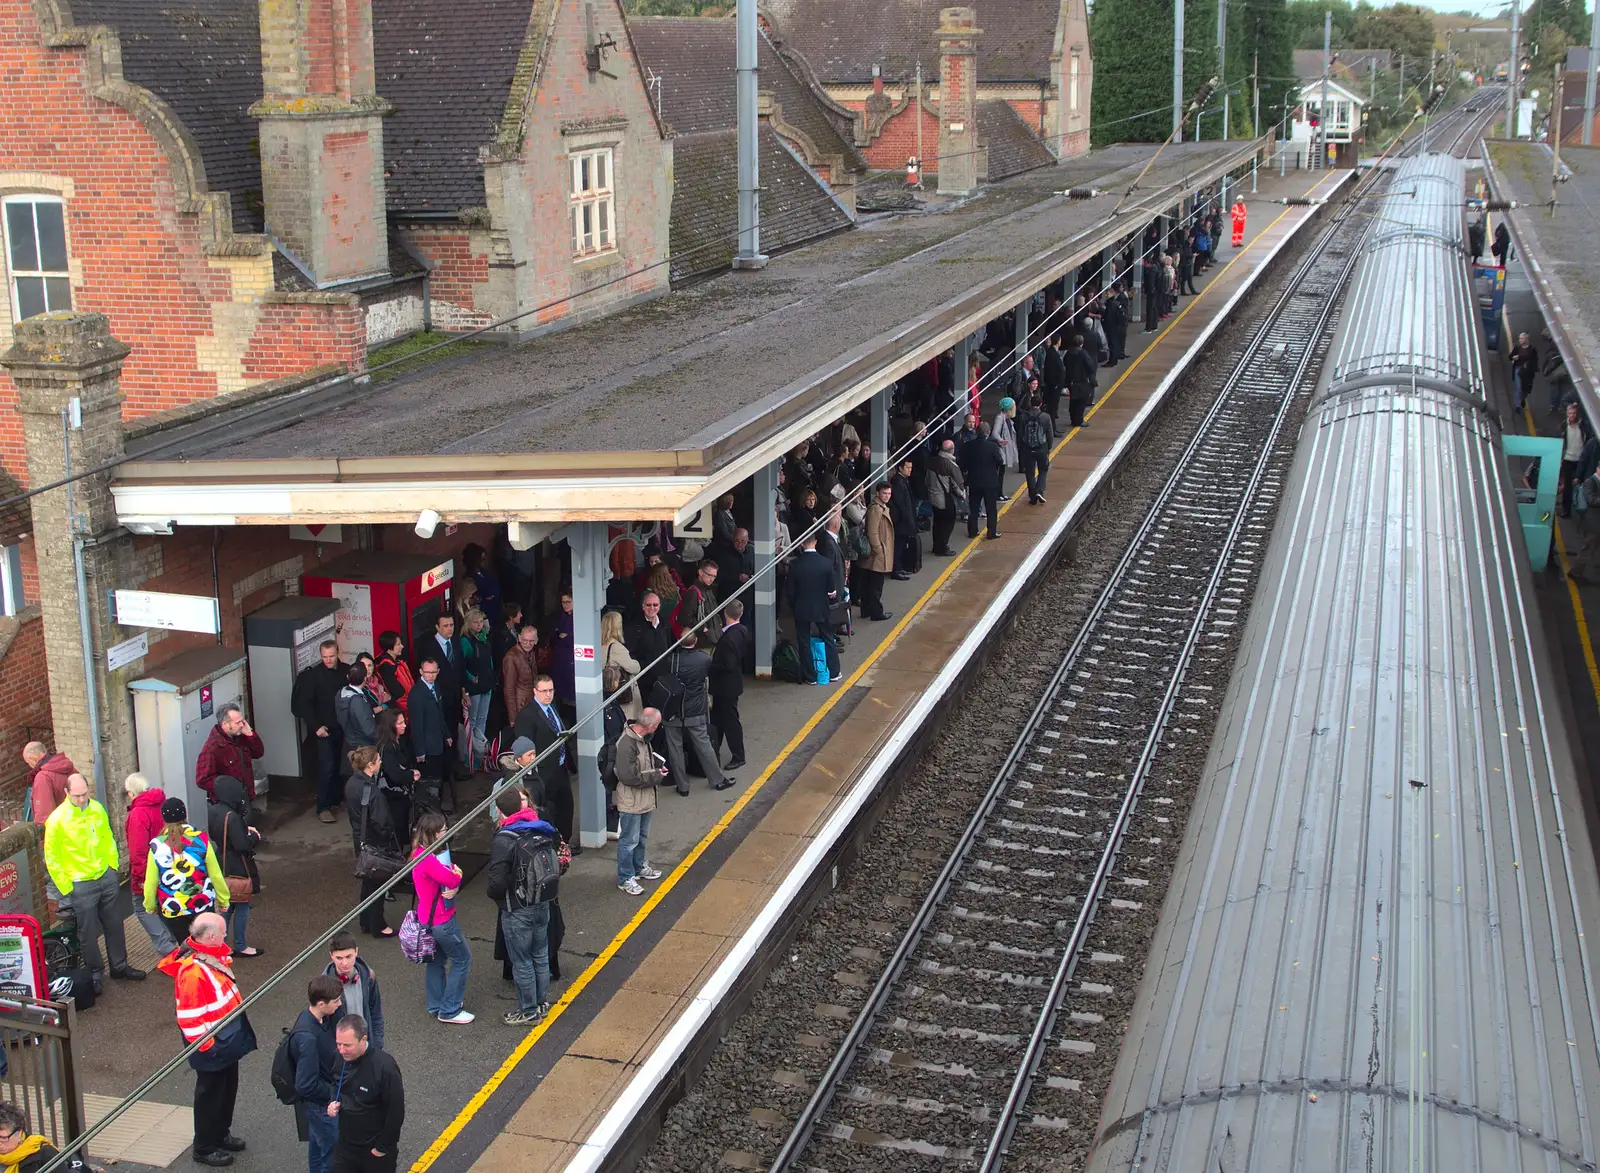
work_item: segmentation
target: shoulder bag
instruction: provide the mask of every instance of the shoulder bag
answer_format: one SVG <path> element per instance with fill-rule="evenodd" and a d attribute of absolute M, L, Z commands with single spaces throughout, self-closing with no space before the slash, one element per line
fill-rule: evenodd
<path fill-rule="evenodd" d="M 369 779 L 363 789 L 360 840 L 354 872 L 355 877 L 365 880 L 387 880 L 396 874 L 404 865 L 404 861 L 397 853 L 375 847 L 367 841 L 367 830 L 371 804 L 375 788 L 373 780 Z"/>
<path fill-rule="evenodd" d="M 249 903 L 255 893 L 255 885 L 247 870 L 247 874 L 243 876 L 235 876 L 227 873 L 227 850 L 228 828 L 234 813 L 230 810 L 224 819 L 224 832 L 222 840 L 222 854 L 221 864 L 230 897 L 230 903 Z"/>

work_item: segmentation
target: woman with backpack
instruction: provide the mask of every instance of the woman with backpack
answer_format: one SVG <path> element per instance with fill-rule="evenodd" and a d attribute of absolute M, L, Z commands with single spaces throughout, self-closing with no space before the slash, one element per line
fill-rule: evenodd
<path fill-rule="evenodd" d="M 219 775 L 215 780 L 212 800 L 207 811 L 208 827 L 212 843 L 220 846 L 220 863 L 229 897 L 227 917 L 234 938 L 233 953 L 235 957 L 251 958 L 262 955 L 262 949 L 248 946 L 247 927 L 253 898 L 260 890 L 260 879 L 255 860 L 255 847 L 260 837 L 258 831 L 248 825 L 249 808 L 248 797 L 242 782 L 228 775 Z"/>
<path fill-rule="evenodd" d="M 202 913 L 216 911 L 226 913 L 229 905 L 228 888 L 209 838 L 188 824 L 186 805 L 179 798 L 167 798 L 162 805 L 163 831 L 149 842 L 142 907 L 149 913 L 159 912 L 173 939 L 181 943 L 187 939 L 193 919 Z"/>
<path fill-rule="evenodd" d="M 360 860 L 364 847 L 395 859 L 400 856 L 400 845 L 390 803 L 380 780 L 381 754 L 377 747 L 365 746 L 353 750 L 349 756 L 352 772 L 346 784 L 345 800 L 356 858 Z M 360 913 L 360 928 L 374 937 L 386 938 L 395 936 L 395 930 L 387 925 L 383 901 L 378 901 Z M 366 875 L 361 881 L 360 899 L 364 901 L 378 890 L 387 877 Z"/>
<path fill-rule="evenodd" d="M 460 868 L 448 863 L 435 852 L 435 845 L 447 829 L 443 814 L 429 810 L 419 817 L 413 839 L 412 858 L 422 857 L 411 875 L 416 892 L 416 921 L 432 938 L 433 950 L 426 967 L 425 989 L 428 1013 L 441 1022 L 454 1025 L 469 1025 L 476 1017 L 463 1007 L 472 960 L 471 952 L 456 915 L 455 904 L 463 874 Z"/>

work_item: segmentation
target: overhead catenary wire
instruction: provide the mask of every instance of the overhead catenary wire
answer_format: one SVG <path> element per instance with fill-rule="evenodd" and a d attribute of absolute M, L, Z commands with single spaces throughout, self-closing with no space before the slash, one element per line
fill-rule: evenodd
<path fill-rule="evenodd" d="M 71 1158 L 130 1109 L 186 1065 L 190 1057 L 286 979 L 319 955 L 334 935 L 366 911 L 381 902 L 414 871 L 423 856 L 414 856 L 368 897 L 357 902 L 278 969 L 202 1039 L 188 1045 L 163 1064 L 91 1126 L 63 1146 L 59 1154 L 42 1167 L 41 1173 L 64 1169 Z M 561 751 L 583 726 L 601 717 L 606 707 L 622 698 L 631 688 L 631 681 L 600 700 L 591 712 L 578 718 L 566 735 L 538 754 L 529 764 L 490 788 L 489 794 L 450 825 L 432 848 L 448 845 L 463 829 L 490 811 L 498 794 L 533 775 L 540 764 Z M 718 610 L 687 629 L 670 647 L 640 669 L 639 677 L 665 662 L 683 644 L 684 638 L 717 620 L 726 604 L 750 592 L 788 556 L 788 551 L 765 562 L 752 577 L 719 602 Z M 865 492 L 925 440 L 914 436 L 875 466 L 870 475 L 845 500 Z M 930 432 L 966 413 L 966 387 L 953 384 L 952 403 L 924 424 Z M 980 375 L 978 391 L 993 390 L 998 381 L 1020 365 L 1025 353 L 1011 352 L 1008 360 L 997 362 Z M 1078 233 L 1075 240 L 1098 232 L 1120 217 L 1130 224 L 1130 237 L 1143 223 L 1144 205 L 1125 212 L 1117 211 Z M 789 541 L 791 549 L 823 530 L 831 516 L 830 508 Z M 1065 301 L 1041 321 L 1041 325 L 1056 317 L 1072 318 L 1072 306 Z M 1213 202 L 1211 197 L 1180 219 L 1188 224 Z M 1167 244 L 1164 239 L 1136 255 L 1141 259 Z M 1091 270 L 1090 281 L 1105 273 L 1103 260 Z"/>

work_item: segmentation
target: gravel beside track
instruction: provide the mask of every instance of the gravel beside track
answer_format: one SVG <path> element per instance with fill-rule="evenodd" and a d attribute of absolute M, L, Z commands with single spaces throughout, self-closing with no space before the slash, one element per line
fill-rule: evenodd
<path fill-rule="evenodd" d="M 1176 464 L 1214 404 L 1236 360 L 1288 283 L 1294 261 L 1286 256 L 1225 327 L 1078 528 L 1069 553 L 1041 583 L 933 746 L 906 781 L 857 864 L 823 902 L 687 1096 L 669 1112 L 658 1141 L 639 1166 L 650 1173 L 768 1167 L 945 861 Z M 1215 711 L 1202 698 L 1224 690 L 1254 582 L 1254 558 L 1231 571 L 1184 682 L 1183 703 L 1168 729 L 1145 802 L 1133 817 L 1121 872 L 1136 882 L 1113 892 L 1116 915 L 1098 917 L 1083 956 L 1112 977 L 1079 970 L 1006 1167 L 1071 1171 L 1082 1166 L 1094 1134 L 1102 1094 L 1117 1054 L 1213 725 Z M 1010 1078 L 975 1095 L 970 1081 L 992 1044 L 968 1027 L 930 1028 L 927 1014 L 903 1013 L 908 999 L 952 1009 L 991 996 L 966 978 L 942 973 L 924 949 L 844 1085 L 829 1117 L 851 1121 L 819 1133 L 805 1157 L 814 1170 L 958 1169 L 974 1146 L 981 1154 Z M 1060 947 L 1062 919 L 1070 926 L 1080 893 L 1046 883 L 1035 888 L 1039 920 L 983 925 L 978 938 L 1016 949 Z M 1275 479 L 1286 469 L 1307 396 L 1291 407 L 1266 476 Z M 931 948 L 961 953 L 961 907 L 939 914 Z M 991 962 L 968 957 L 961 964 L 990 967 L 1001 984 L 1026 966 L 1008 963 L 989 944 Z M 1248 544 L 1264 544 L 1273 522 L 1269 505 L 1249 517 Z M 1103 841 L 1068 853 L 1091 872 Z M 1008 1021 L 994 1030 L 1026 1037 L 1031 1025 Z M 914 1135 L 903 1126 L 908 1112 L 918 1119 Z"/>

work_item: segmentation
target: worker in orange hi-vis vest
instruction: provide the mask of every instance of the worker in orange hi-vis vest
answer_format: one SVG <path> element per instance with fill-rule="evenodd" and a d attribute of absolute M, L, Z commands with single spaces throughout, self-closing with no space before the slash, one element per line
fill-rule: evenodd
<path fill-rule="evenodd" d="M 1240 197 L 1231 208 L 1232 234 L 1232 247 L 1239 248 L 1243 243 L 1246 223 L 1247 211 L 1244 201 Z"/>

